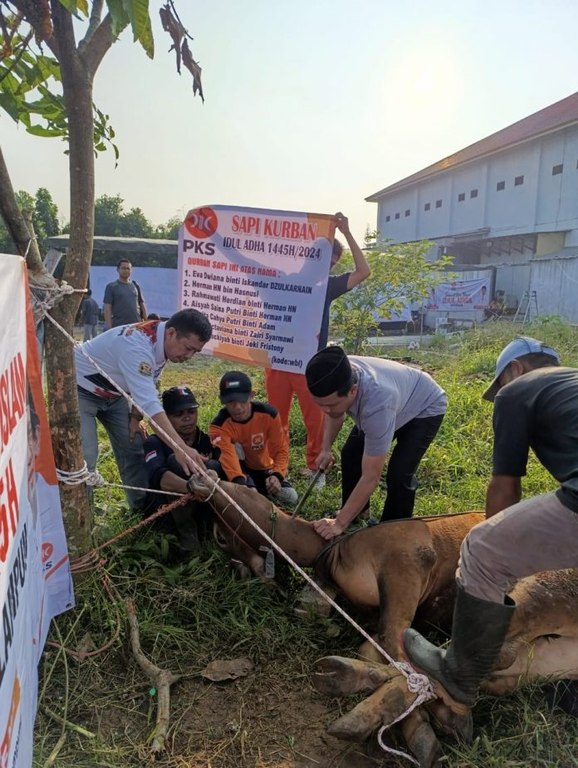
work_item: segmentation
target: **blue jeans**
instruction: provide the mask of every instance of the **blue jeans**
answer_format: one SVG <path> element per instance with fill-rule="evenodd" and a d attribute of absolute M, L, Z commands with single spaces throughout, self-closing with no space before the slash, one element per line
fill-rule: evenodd
<path fill-rule="evenodd" d="M 89 471 L 95 471 L 98 457 L 97 418 L 104 427 L 109 437 L 117 463 L 122 483 L 143 488 L 147 487 L 144 458 L 143 441 L 139 433 L 131 441 L 129 437 L 129 411 L 128 404 L 124 397 L 112 399 L 103 398 L 78 387 L 78 393 L 81 423 L 81 433 L 84 455 Z M 127 490 L 126 495 L 130 508 L 144 509 L 146 492 Z"/>

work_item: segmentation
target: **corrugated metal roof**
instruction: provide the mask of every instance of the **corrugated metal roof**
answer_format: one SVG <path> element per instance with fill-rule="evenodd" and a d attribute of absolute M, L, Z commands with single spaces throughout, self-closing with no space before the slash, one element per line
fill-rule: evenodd
<path fill-rule="evenodd" d="M 95 236 L 93 246 L 95 250 L 124 253 L 135 252 L 160 254 L 177 254 L 178 240 L 135 238 L 130 238 L 106 236 Z M 70 235 L 59 235 L 57 236 L 50 236 L 45 239 L 48 244 L 54 248 L 67 249 Z"/>
<path fill-rule="evenodd" d="M 577 92 L 457 152 L 432 165 L 425 168 L 377 192 L 366 198 L 367 202 L 375 202 L 382 196 L 428 178 L 436 174 L 491 153 L 498 151 L 556 129 L 578 122 L 578 92 Z"/>

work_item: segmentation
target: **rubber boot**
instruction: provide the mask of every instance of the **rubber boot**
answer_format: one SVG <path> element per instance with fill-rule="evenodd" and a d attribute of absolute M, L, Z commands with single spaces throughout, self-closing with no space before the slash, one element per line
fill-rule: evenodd
<path fill-rule="evenodd" d="M 506 596 L 504 604 L 489 602 L 468 594 L 458 584 L 450 644 L 446 651 L 425 640 L 419 633 L 412 629 L 405 630 L 401 638 L 406 657 L 417 670 L 424 673 L 434 682 L 437 693 L 455 714 L 465 714 L 475 703 L 481 681 L 490 673 L 502 647 L 515 607 L 515 602 Z"/>
<path fill-rule="evenodd" d="M 179 541 L 181 548 L 189 552 L 197 552 L 200 548 L 200 544 L 197 525 L 197 522 L 192 513 L 191 506 L 187 504 L 172 510 L 171 514 L 176 528 Z"/>

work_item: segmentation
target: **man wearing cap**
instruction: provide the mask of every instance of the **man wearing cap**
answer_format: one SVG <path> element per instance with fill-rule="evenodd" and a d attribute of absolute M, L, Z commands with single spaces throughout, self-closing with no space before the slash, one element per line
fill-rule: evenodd
<path fill-rule="evenodd" d="M 198 403 L 192 391 L 187 386 L 175 386 L 162 392 L 162 402 L 163 408 L 172 426 L 185 444 L 200 454 L 205 461 L 205 468 L 214 470 L 221 474 L 221 468 L 218 460 L 220 451 L 212 446 L 209 436 L 198 427 Z M 156 491 L 166 491 L 176 493 L 188 493 L 187 480 L 188 476 L 175 458 L 173 448 L 156 435 L 148 436 L 144 443 L 145 467 L 149 489 Z M 198 527 L 199 518 L 207 518 L 207 506 L 197 501 L 190 501 L 185 505 L 171 511 L 171 519 L 177 532 L 181 546 L 186 550 L 193 551 L 199 548 Z M 153 514 L 161 505 L 171 502 L 175 498 L 157 493 L 148 493 L 145 511 L 147 515 Z M 160 521 L 165 522 L 164 516 Z"/>
<path fill-rule="evenodd" d="M 480 683 L 491 671 L 503 644 L 515 606 L 507 593 L 518 579 L 542 571 L 578 567 L 578 369 L 560 367 L 558 352 L 533 338 L 522 337 L 508 344 L 498 358 L 494 381 L 482 397 L 494 402 L 494 440 L 492 477 L 486 495 L 486 521 L 472 529 L 462 544 L 456 577 L 457 591 L 451 642 L 446 651 L 431 644 L 412 629 L 404 633 L 405 652 L 410 661 L 433 680 L 440 696 L 455 712 L 464 713 L 474 705 Z M 541 463 L 561 485 L 556 491 L 521 501 L 521 477 L 525 476 L 530 447 Z"/>
<path fill-rule="evenodd" d="M 447 406 L 446 393 L 426 372 L 391 361 L 372 357 L 347 356 L 340 347 L 334 346 L 320 351 L 309 362 L 306 369 L 307 383 L 314 399 L 326 415 L 322 450 L 317 459 L 317 466 L 325 470 L 333 464 L 331 447 L 349 413 L 355 424 L 341 452 L 342 480 L 342 507 L 334 519 L 322 519 L 314 523 L 315 529 L 323 538 L 330 539 L 341 534 L 358 514 L 368 508 L 371 495 L 378 485 L 392 442 L 397 440 L 387 468 L 387 491 L 381 521 L 412 517 L 417 485 L 415 474 L 422 458 L 441 425 Z"/>
<path fill-rule="evenodd" d="M 153 429 L 160 428 L 169 434 L 179 447 L 177 459 L 183 468 L 191 475 L 202 461 L 199 454 L 182 441 L 163 410 L 156 387 L 156 383 L 167 361 L 184 362 L 200 351 L 211 337 L 212 327 L 207 317 L 197 310 L 191 308 L 178 311 L 167 321 L 151 321 L 113 328 L 75 348 L 75 361 L 84 457 L 90 472 L 96 469 L 98 454 L 97 420 L 106 428 L 124 485 L 142 488 L 146 482 L 144 464 L 143 441 L 146 436 L 140 411 L 131 406 L 115 386 L 116 383 L 148 414 Z M 126 492 L 129 506 L 142 510 L 145 500 L 145 492 L 132 488 Z M 102 370 L 111 378 L 113 383 L 100 372 Z"/>
<path fill-rule="evenodd" d="M 291 506 L 297 502 L 297 493 L 287 478 L 289 451 L 286 435 L 277 410 L 269 404 L 255 401 L 250 378 L 242 372 L 230 371 L 223 376 L 220 382 L 220 400 L 224 406 L 210 425 L 209 432 L 213 447 L 221 450 L 220 460 L 222 468 L 229 481 L 255 488 L 260 493 L 273 499 L 281 506 Z"/>

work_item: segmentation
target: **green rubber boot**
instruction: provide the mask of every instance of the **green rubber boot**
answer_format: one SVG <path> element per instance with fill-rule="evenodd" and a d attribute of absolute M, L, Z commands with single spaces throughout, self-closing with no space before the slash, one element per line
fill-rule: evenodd
<path fill-rule="evenodd" d="M 455 714 L 465 714 L 475 703 L 481 681 L 490 673 L 502 647 L 515 607 L 515 602 L 506 596 L 504 604 L 489 602 L 470 595 L 458 586 L 450 644 L 446 651 L 425 640 L 419 633 L 412 629 L 404 630 L 402 641 L 406 657 L 417 670 L 427 675 L 434 682 L 438 695 Z"/>

